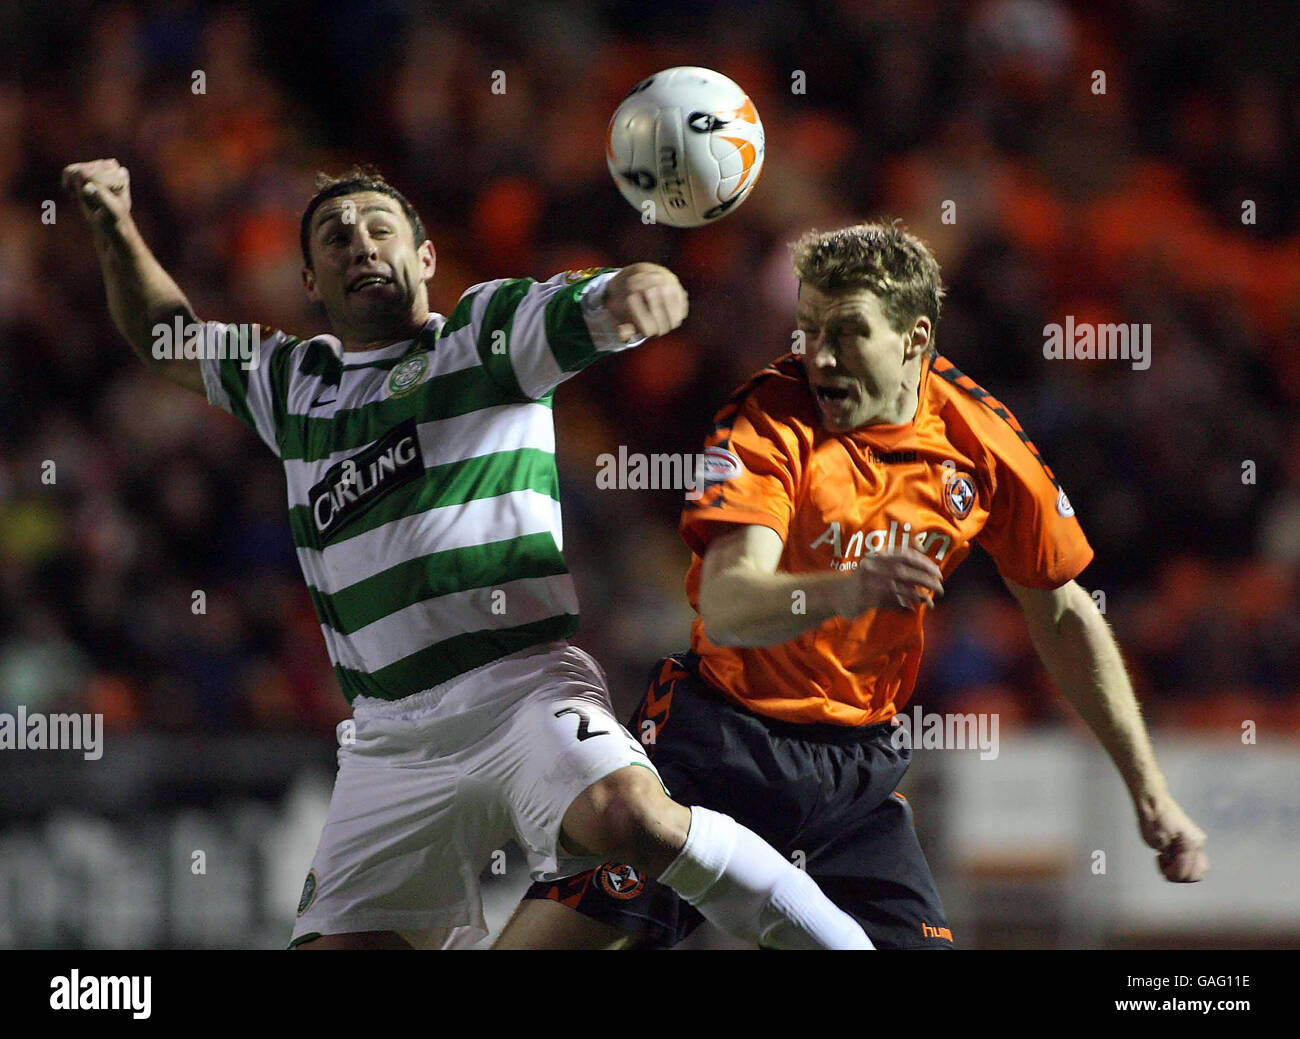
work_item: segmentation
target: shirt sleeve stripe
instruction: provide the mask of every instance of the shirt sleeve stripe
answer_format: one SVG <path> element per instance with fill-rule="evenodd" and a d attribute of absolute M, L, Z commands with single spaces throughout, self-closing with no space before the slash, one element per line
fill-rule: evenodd
<path fill-rule="evenodd" d="M 480 289 L 471 309 L 477 313 L 478 326 L 477 349 L 481 362 L 492 381 L 508 394 L 521 401 L 528 399 L 521 387 L 511 356 L 513 345 L 511 341 L 515 316 L 521 301 L 532 283 L 532 279 L 501 280 Z"/>
<path fill-rule="evenodd" d="M 1008 425 L 1038 462 L 1049 479 L 1058 492 L 1063 489 L 1036 446 L 1006 406 L 954 366 L 945 357 L 936 357 L 932 365 L 932 372 L 941 377 L 987 407 Z"/>

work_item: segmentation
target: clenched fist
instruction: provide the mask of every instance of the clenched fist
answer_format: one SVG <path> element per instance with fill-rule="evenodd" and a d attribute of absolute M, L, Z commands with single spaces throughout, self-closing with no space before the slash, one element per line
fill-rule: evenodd
<path fill-rule="evenodd" d="M 845 613 L 851 617 L 876 608 L 912 610 L 923 604 L 933 605 L 934 595 L 943 593 L 942 572 L 930 557 L 912 548 L 864 555 L 846 588 L 851 600 Z"/>
<path fill-rule="evenodd" d="M 605 306 L 618 325 L 618 334 L 624 343 L 639 336 L 650 337 L 663 335 L 683 324 L 688 308 L 688 297 L 675 274 L 662 266 L 641 262 L 624 267 L 608 282 L 605 293 Z"/>
<path fill-rule="evenodd" d="M 1145 842 L 1158 852 L 1157 867 L 1166 880 L 1177 883 L 1190 883 L 1200 881 L 1209 869 L 1208 857 L 1203 849 L 1206 841 L 1206 835 L 1171 797 L 1165 795 L 1140 800 L 1138 808 L 1139 829 Z"/>
<path fill-rule="evenodd" d="M 62 186 L 79 202 L 83 214 L 93 227 L 103 230 L 112 230 L 129 214 L 131 207 L 128 171 L 113 158 L 67 165 L 62 172 Z"/>

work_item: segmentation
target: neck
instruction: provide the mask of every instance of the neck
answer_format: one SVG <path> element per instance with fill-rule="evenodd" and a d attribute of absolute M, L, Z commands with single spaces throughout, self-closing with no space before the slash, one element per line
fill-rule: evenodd
<path fill-rule="evenodd" d="M 422 315 L 412 314 L 402 326 L 387 329 L 382 336 L 375 338 L 362 333 L 344 333 L 340 337 L 345 352 L 362 352 L 379 349 L 400 342 L 412 339 L 419 335 L 429 320 L 430 314 L 426 309 Z"/>
<path fill-rule="evenodd" d="M 899 390 L 894 402 L 886 414 L 880 420 L 882 424 L 899 425 L 913 421 L 919 408 L 919 389 L 924 361 L 923 355 L 905 368 Z"/>

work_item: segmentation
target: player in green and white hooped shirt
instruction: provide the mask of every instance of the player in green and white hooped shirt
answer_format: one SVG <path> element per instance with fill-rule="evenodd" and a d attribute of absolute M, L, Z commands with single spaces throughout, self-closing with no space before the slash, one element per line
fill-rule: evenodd
<path fill-rule="evenodd" d="M 341 747 L 334 797 L 300 907 L 294 944 L 306 948 L 445 946 L 484 932 L 476 877 L 505 838 L 515 837 L 528 855 L 534 879 L 554 879 L 615 858 L 672 887 L 716 924 L 742 938 L 782 948 L 871 948 L 860 926 L 826 899 L 814 882 L 751 832 L 725 815 L 671 801 L 642 748 L 613 718 L 599 665 L 565 640 L 576 627 L 577 605 L 562 555 L 550 405 L 555 385 L 601 356 L 673 330 L 686 315 L 687 297 L 672 272 L 652 264 L 474 285 L 445 319 L 427 307 L 436 254 L 408 200 L 370 169 L 323 181 L 302 217 L 303 286 L 322 305 L 333 334 L 308 339 L 208 323 L 203 358 L 158 349 L 158 326 L 198 323 L 187 300 L 146 247 L 130 215 L 129 177 L 114 159 L 67 166 L 63 178 L 92 226 L 115 324 L 149 367 L 245 421 L 284 462 L 294 541 L 343 690 L 354 705 L 355 740 Z"/>

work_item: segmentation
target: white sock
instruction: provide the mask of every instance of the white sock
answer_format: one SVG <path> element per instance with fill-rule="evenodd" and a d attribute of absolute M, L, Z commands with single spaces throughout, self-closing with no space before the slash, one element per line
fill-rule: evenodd
<path fill-rule="evenodd" d="M 691 821 L 685 846 L 657 880 L 672 889 L 708 920 L 737 937 L 777 949 L 871 949 L 875 947 L 855 920 L 830 902 L 811 877 L 786 860 L 762 838 L 727 815 L 691 805 Z"/>

